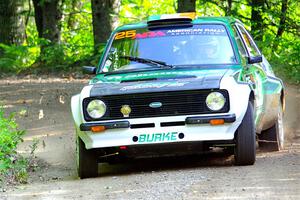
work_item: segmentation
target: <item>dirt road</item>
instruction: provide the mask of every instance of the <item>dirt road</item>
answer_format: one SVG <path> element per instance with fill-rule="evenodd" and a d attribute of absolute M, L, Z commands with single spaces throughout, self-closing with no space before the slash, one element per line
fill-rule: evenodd
<path fill-rule="evenodd" d="M 14 188 L 9 188 L 4 192 L 0 192 L 0 199 L 300 199 L 300 88 L 293 86 L 287 87 L 287 108 L 285 116 L 286 146 L 284 151 L 272 153 L 266 153 L 258 152 L 256 164 L 252 166 L 238 167 L 234 166 L 231 157 L 218 152 L 197 157 L 188 157 L 164 159 L 145 160 L 115 165 L 101 164 L 100 169 L 102 173 L 98 178 L 80 180 L 76 177 L 75 156 L 75 148 L 73 124 L 70 112 L 70 97 L 74 94 L 78 93 L 87 80 L 49 79 L 45 80 L 41 79 L 33 80 L 28 79 L 16 80 L 0 80 L 0 100 L 5 106 L 7 112 L 18 112 L 17 120 L 21 128 L 28 130 L 23 142 L 18 148 L 21 153 L 28 154 L 31 150 L 30 146 L 35 141 L 39 141 L 36 153 L 39 166 L 36 171 L 32 173 L 28 184 L 18 186 Z"/>

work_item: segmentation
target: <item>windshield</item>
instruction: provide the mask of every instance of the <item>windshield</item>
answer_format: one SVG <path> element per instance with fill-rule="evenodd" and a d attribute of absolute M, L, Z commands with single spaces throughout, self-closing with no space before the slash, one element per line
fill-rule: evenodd
<path fill-rule="evenodd" d="M 102 72 L 111 72 L 125 70 L 134 70 L 163 67 L 159 65 L 153 65 L 152 61 L 164 63 L 164 65 L 175 66 L 204 65 L 235 64 L 236 62 L 231 43 L 224 26 L 222 25 L 216 25 L 205 24 L 201 25 L 196 25 L 185 27 L 169 27 L 161 29 L 150 30 L 146 28 L 142 28 L 133 30 L 129 30 L 116 33 L 109 51 L 105 59 L 105 63 Z M 144 62 L 149 60 L 152 62 Z"/>

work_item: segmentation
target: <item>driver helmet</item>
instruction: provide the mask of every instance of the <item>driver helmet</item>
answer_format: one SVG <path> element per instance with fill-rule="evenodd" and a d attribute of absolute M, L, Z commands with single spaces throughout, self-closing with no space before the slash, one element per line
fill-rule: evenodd
<path fill-rule="evenodd" d="M 216 58 L 218 54 L 220 48 L 218 40 L 216 37 L 209 36 L 204 39 L 203 37 L 203 39 L 200 43 L 201 52 L 203 52 L 207 58 Z"/>

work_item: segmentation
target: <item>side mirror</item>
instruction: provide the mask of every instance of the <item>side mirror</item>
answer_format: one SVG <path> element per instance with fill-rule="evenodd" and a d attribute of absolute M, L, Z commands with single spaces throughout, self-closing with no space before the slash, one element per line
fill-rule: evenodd
<path fill-rule="evenodd" d="M 258 63 L 262 62 L 262 56 L 258 55 L 260 56 L 250 57 L 252 56 L 248 57 L 248 64 L 251 64 Z"/>
<path fill-rule="evenodd" d="M 96 74 L 96 70 L 97 68 L 93 66 L 83 66 L 83 72 L 87 73 L 88 74 Z"/>

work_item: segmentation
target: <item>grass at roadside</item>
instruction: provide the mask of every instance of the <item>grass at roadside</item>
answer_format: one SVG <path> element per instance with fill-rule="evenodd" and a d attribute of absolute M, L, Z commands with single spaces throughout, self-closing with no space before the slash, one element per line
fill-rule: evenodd
<path fill-rule="evenodd" d="M 20 155 L 16 152 L 17 145 L 22 141 L 22 137 L 26 132 L 18 129 L 18 126 L 14 119 L 13 115 L 8 116 L 10 117 L 5 117 L 3 108 L 0 105 L 0 187 L 7 184 L 26 183 L 28 176 L 28 171 L 30 164 L 29 159 L 24 157 Z"/>

